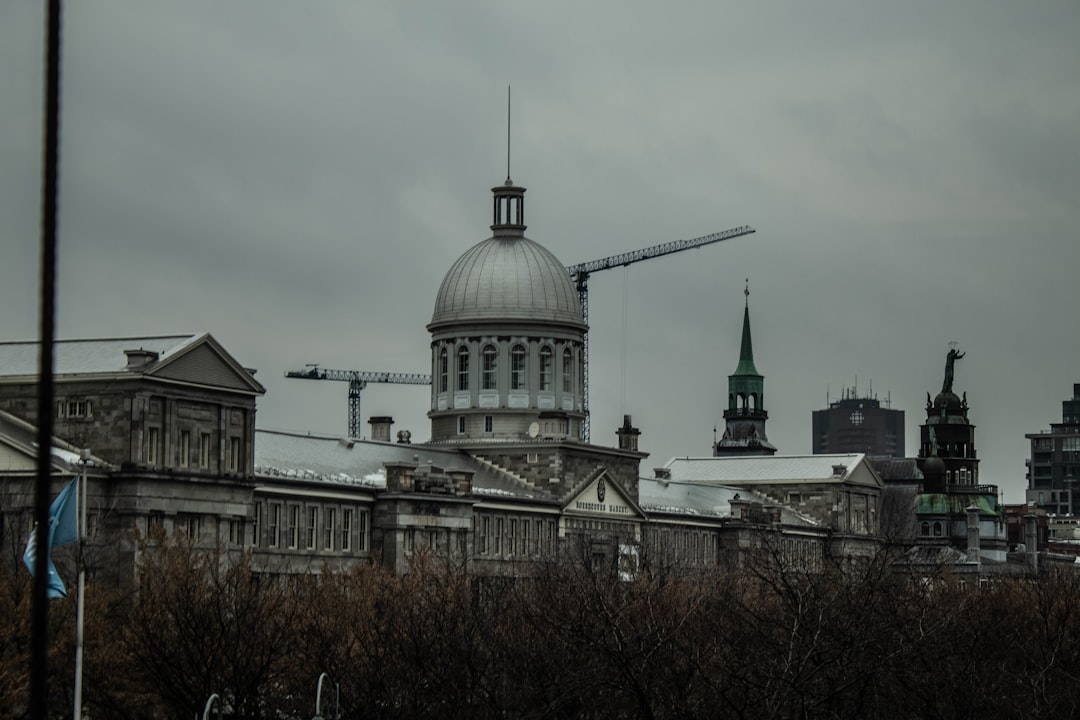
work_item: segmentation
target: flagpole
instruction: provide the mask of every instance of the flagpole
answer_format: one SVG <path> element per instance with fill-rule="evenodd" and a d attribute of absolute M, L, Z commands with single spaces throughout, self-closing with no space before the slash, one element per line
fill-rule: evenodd
<path fill-rule="evenodd" d="M 86 522 L 87 479 L 87 467 L 90 457 L 90 449 L 81 449 L 80 454 L 81 474 L 79 491 L 76 496 L 79 510 L 78 539 L 79 543 L 78 556 L 79 565 L 77 607 L 74 702 L 73 720 L 81 720 L 83 647 L 84 629 L 85 564 L 84 553 L 84 545 Z"/>

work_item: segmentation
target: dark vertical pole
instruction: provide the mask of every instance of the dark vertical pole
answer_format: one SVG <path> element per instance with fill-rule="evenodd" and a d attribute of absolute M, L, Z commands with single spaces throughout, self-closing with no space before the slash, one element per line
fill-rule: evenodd
<path fill-rule="evenodd" d="M 44 720 L 47 716 L 48 700 L 47 636 L 48 614 L 47 582 L 48 534 L 48 518 L 51 465 L 51 440 L 53 432 L 53 345 L 54 341 L 56 238 L 58 182 L 60 35 L 61 0 L 50 0 L 47 8 L 45 127 L 43 169 L 41 294 L 40 320 L 39 390 L 37 419 L 38 429 L 38 449 L 34 515 L 36 544 L 35 571 L 32 593 L 32 622 L 30 684 L 30 718 Z"/>

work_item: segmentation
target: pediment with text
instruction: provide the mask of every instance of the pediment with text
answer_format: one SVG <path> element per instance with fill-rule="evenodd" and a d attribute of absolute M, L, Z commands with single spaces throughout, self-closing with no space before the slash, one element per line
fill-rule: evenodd
<path fill-rule="evenodd" d="M 643 517 L 643 513 L 638 506 L 606 472 L 601 472 L 590 481 L 564 505 L 564 513 L 577 513 L 614 518 L 633 520 Z"/>

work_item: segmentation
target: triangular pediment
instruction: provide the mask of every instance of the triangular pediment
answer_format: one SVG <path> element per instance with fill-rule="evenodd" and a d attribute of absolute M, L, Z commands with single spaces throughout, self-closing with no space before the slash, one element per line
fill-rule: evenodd
<path fill-rule="evenodd" d="M 0 434 L 0 472 L 30 473 L 35 471 L 37 466 L 36 455 L 29 451 L 20 443 L 12 442 L 10 438 Z"/>
<path fill-rule="evenodd" d="M 607 518 L 628 520 L 642 518 L 643 514 L 638 505 L 606 471 L 601 471 L 568 500 L 563 507 L 564 513 L 588 515 Z"/>
<path fill-rule="evenodd" d="M 251 394 L 262 394 L 266 391 L 253 377 L 250 373 L 225 351 L 220 344 L 209 335 L 204 335 L 185 349 L 164 359 L 155 367 L 147 373 L 148 376 L 207 386 L 229 389 Z"/>

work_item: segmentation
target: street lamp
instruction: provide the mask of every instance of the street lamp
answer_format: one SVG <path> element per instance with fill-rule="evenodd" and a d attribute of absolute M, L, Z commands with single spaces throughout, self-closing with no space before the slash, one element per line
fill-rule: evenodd
<path fill-rule="evenodd" d="M 318 677 L 315 715 L 313 716 L 312 720 L 325 720 L 321 712 L 322 685 L 324 679 L 333 682 L 328 674 L 324 672 Z M 339 685 L 334 683 L 335 698 L 334 701 L 334 720 L 340 720 L 339 701 Z"/>
<path fill-rule="evenodd" d="M 211 709 L 216 701 L 217 707 L 217 714 L 218 720 L 221 720 L 222 715 L 221 700 L 220 696 L 216 693 L 213 693 L 208 699 L 204 707 L 203 720 L 209 720 Z"/>

